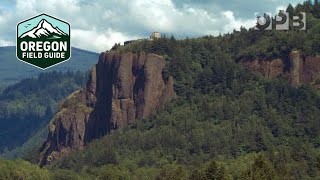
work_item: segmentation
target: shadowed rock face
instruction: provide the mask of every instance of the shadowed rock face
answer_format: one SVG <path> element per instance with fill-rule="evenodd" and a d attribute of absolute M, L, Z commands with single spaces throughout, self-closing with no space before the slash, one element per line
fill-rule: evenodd
<path fill-rule="evenodd" d="M 284 77 L 289 80 L 292 86 L 297 87 L 304 84 L 310 84 L 314 86 L 320 90 L 320 57 L 304 57 L 297 51 L 292 51 L 288 56 L 287 60 L 283 59 L 263 60 L 243 60 L 242 62 L 246 67 L 255 71 L 259 73 L 265 77 L 272 78 Z"/>
<path fill-rule="evenodd" d="M 112 129 L 126 126 L 139 118 L 146 118 L 155 110 L 163 107 L 171 100 L 177 96 L 174 90 L 172 76 L 166 82 L 162 77 L 162 73 L 165 67 L 165 60 L 158 55 L 141 53 L 140 54 L 128 53 L 121 55 L 115 52 L 101 53 L 98 64 L 93 67 L 85 90 L 79 90 L 69 96 L 61 106 L 61 110 L 57 113 L 49 127 L 50 129 L 47 139 L 40 151 L 40 165 L 42 166 L 51 163 L 60 157 L 66 155 L 72 148 L 81 149 L 89 142 L 104 135 Z"/>
<path fill-rule="evenodd" d="M 291 68 L 290 69 L 290 81 L 292 86 L 297 87 L 302 84 L 301 79 L 301 77 L 303 73 L 303 60 L 299 52 L 295 51 L 292 51 L 289 56 Z"/>

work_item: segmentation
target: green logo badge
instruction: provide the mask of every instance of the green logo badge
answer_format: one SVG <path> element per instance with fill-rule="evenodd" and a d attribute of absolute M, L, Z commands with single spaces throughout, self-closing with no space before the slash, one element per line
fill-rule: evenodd
<path fill-rule="evenodd" d="M 24 62 L 35 66 L 42 69 L 46 69 L 70 59 L 71 55 L 70 34 L 70 24 L 57 18 L 50 16 L 46 14 L 41 14 L 31 18 L 19 23 L 17 26 L 17 58 Z"/>

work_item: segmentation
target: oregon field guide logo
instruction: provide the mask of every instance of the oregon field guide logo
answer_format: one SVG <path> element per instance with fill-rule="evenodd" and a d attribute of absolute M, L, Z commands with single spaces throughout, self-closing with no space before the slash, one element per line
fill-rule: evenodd
<path fill-rule="evenodd" d="M 69 59 L 71 55 L 70 34 L 70 24 L 64 21 L 46 14 L 41 14 L 31 18 L 19 23 L 17 26 L 17 58 L 24 62 L 35 66 L 39 68 L 44 69 L 51 67 Z"/>

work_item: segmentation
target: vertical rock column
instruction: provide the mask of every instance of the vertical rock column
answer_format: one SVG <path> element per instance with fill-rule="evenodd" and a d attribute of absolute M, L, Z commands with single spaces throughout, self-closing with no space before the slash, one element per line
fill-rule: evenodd
<path fill-rule="evenodd" d="M 290 81 L 292 86 L 294 87 L 298 87 L 300 84 L 300 76 L 302 68 L 303 63 L 301 55 L 298 51 L 292 51 L 289 56 L 291 66 L 290 77 Z"/>
<path fill-rule="evenodd" d="M 134 122 L 140 118 L 147 118 L 155 111 L 164 107 L 172 99 L 176 97 L 173 84 L 173 78 L 171 77 L 166 81 L 162 78 L 162 73 L 165 67 L 166 62 L 162 57 L 155 54 L 137 53 L 127 53 L 121 54 L 114 52 L 105 52 L 101 54 L 97 65 L 93 67 L 86 88 L 78 91 L 69 96 L 62 105 L 60 110 L 56 115 L 51 123 L 48 138 L 40 150 L 40 157 L 39 164 L 42 166 L 49 164 L 66 155 L 73 149 L 80 149 L 92 141 L 105 135 L 112 129 L 124 127 Z"/>

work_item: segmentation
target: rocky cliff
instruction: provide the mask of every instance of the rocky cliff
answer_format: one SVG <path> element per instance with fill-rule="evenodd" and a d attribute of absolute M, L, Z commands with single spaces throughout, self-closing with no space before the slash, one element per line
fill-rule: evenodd
<path fill-rule="evenodd" d="M 250 60 L 243 60 L 241 61 L 246 67 L 255 71 L 266 77 L 270 78 L 274 78 L 283 77 L 289 80 L 292 86 L 296 87 L 300 86 L 304 84 L 310 84 L 314 86 L 320 90 L 320 57 L 303 57 L 300 52 L 294 51 L 289 54 L 287 59 L 280 59 L 266 60 L 262 59 Z"/>
<path fill-rule="evenodd" d="M 93 67 L 86 89 L 77 91 L 70 95 L 61 106 L 60 110 L 49 125 L 49 133 L 46 141 L 40 151 L 40 166 L 49 164 L 58 158 L 65 155 L 72 149 L 80 149 L 94 139 L 103 136 L 112 129 L 125 126 L 133 122 L 139 118 L 146 118 L 155 110 L 163 107 L 171 100 L 177 96 L 174 90 L 172 76 L 167 80 L 163 79 L 162 74 L 166 63 L 164 59 L 158 55 L 141 53 L 137 54 L 132 53 L 120 54 L 116 52 L 109 52 L 100 54 L 99 63 Z"/>

